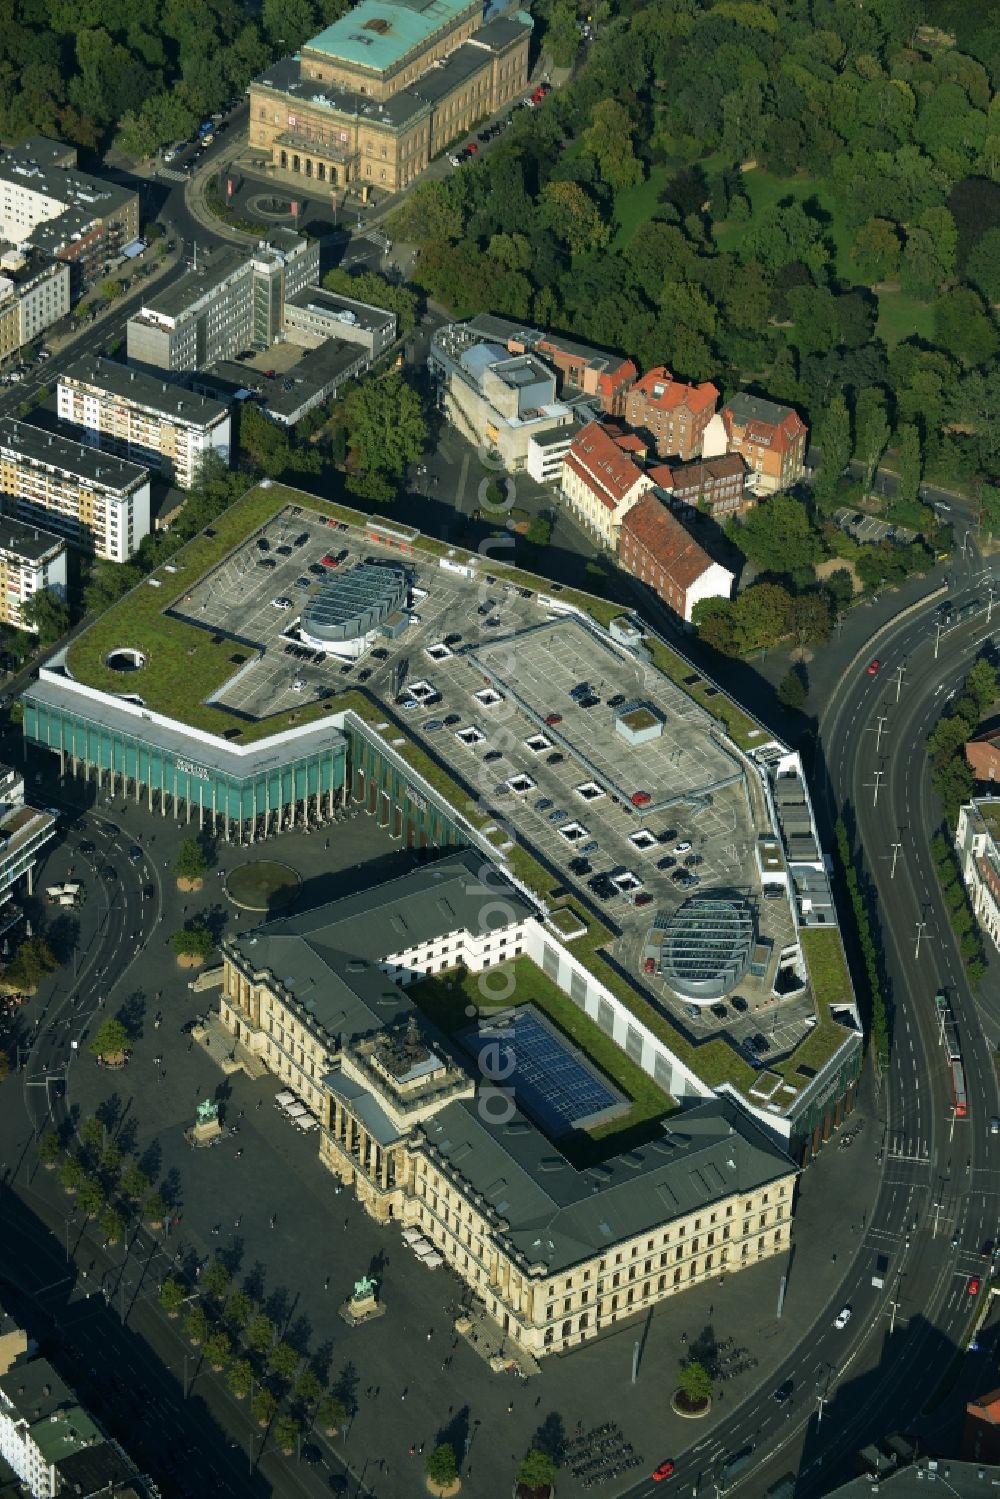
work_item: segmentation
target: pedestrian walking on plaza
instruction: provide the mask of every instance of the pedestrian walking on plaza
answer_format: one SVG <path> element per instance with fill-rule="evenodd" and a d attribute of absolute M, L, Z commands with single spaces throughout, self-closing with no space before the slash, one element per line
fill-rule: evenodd
<path fill-rule="evenodd" d="M 242 1213 L 235 1218 L 234 1226 L 237 1230 L 241 1226 L 242 1218 Z"/>
<path fill-rule="evenodd" d="M 327 1276 L 323 1288 L 325 1292 L 329 1289 L 331 1276 Z"/>
<path fill-rule="evenodd" d="M 261 1108 L 263 1100 L 259 1098 L 256 1103 L 256 1109 L 258 1110 Z"/>
<path fill-rule="evenodd" d="M 344 1230 L 346 1233 L 349 1223 L 349 1217 L 345 1217 L 344 1224 Z"/>

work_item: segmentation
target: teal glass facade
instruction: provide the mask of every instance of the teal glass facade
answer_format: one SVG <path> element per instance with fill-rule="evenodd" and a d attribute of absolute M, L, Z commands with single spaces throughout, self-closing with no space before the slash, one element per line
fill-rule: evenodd
<path fill-rule="evenodd" d="M 166 801 L 202 821 L 207 816 L 237 824 L 250 822 L 312 802 L 323 805 L 339 800 L 346 783 L 347 743 L 338 730 L 330 729 L 324 745 L 299 748 L 294 740 L 273 756 L 275 764 L 264 767 L 250 764 L 245 772 L 224 770 L 208 763 L 208 750 L 195 743 L 187 754 L 176 753 L 155 742 L 156 730 L 152 725 L 148 738 L 111 728 L 89 717 L 24 696 L 23 734 L 26 741 L 59 754 L 64 772 L 96 776 L 101 783 L 165 805 Z"/>

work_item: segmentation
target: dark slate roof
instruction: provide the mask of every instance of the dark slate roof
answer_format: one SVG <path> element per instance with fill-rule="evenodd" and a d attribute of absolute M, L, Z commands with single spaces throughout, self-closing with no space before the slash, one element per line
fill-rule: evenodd
<path fill-rule="evenodd" d="M 502 1236 L 531 1263 L 544 1262 L 554 1274 L 676 1217 L 693 1213 L 735 1193 L 754 1190 L 796 1171 L 793 1161 L 755 1124 L 726 1099 L 714 1098 L 673 1116 L 656 1140 L 585 1170 L 576 1169 L 534 1125 L 518 1112 L 501 1124 L 491 1124 L 474 1098 L 451 1102 L 423 1126 L 429 1143 L 508 1225 Z"/>

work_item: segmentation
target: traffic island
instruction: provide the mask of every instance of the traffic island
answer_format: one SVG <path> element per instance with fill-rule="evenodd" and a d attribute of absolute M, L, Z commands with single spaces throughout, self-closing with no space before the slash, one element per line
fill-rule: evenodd
<path fill-rule="evenodd" d="M 712 1408 L 712 1400 L 710 1396 L 704 1397 L 701 1401 L 693 1399 L 684 1390 L 675 1390 L 671 1398 L 671 1409 L 673 1413 L 684 1419 L 699 1419 L 708 1415 Z"/>

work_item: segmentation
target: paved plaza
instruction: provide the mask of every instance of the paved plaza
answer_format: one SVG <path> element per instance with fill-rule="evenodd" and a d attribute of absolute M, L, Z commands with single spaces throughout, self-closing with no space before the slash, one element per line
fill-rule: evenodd
<path fill-rule="evenodd" d="M 874 1186 L 874 1149 L 869 1171 L 856 1153 L 828 1150 L 804 1178 L 783 1315 L 776 1315 L 785 1258 L 686 1293 L 568 1355 L 543 1362 L 541 1374 L 526 1382 L 490 1372 L 484 1360 L 451 1333 L 453 1313 L 464 1288 L 445 1266 L 433 1271 L 417 1263 L 395 1229 L 378 1228 L 319 1165 L 315 1137 L 298 1132 L 274 1105 L 275 1080 L 225 1076 L 217 1060 L 181 1028 L 217 1003 L 217 991 L 191 992 L 191 972 L 180 970 L 155 936 L 108 1002 L 115 1009 L 127 1001 L 141 1022 L 133 1063 L 125 1073 L 109 1076 L 81 1054 L 71 1074 L 68 1104 L 83 1118 L 114 1098 L 125 1137 L 176 1199 L 179 1219 L 163 1252 L 203 1259 L 222 1251 L 237 1265 L 236 1280 L 258 1289 L 286 1334 L 336 1379 L 345 1374 L 357 1390 L 357 1413 L 338 1449 L 383 1499 L 420 1493 L 423 1482 L 409 1448 L 446 1439 L 466 1454 L 462 1491 L 486 1499 L 507 1490 L 514 1467 L 540 1428 L 570 1431 L 615 1417 L 648 1466 L 687 1445 L 691 1435 L 669 1411 L 669 1393 L 684 1348 L 710 1326 L 719 1338 L 734 1332 L 759 1365 L 721 1389 L 720 1414 L 775 1373 L 807 1324 L 836 1300 L 837 1270 L 826 1247 L 841 1222 L 844 1193 L 850 1189 L 861 1216 L 869 1174 Z M 304 906 L 388 879 L 417 857 L 393 844 L 364 814 L 319 834 L 288 833 L 256 849 L 219 848 L 222 873 L 254 858 L 279 858 L 301 875 Z M 257 923 L 253 912 L 238 913 L 225 899 L 218 869 L 209 873 L 201 893 L 177 893 L 169 869 L 183 833 L 171 820 L 119 804 L 99 812 L 120 822 L 122 840 L 137 839 L 155 863 L 163 891 L 163 933 L 200 910 L 210 910 L 230 930 Z M 377 1323 L 350 1332 L 337 1316 L 337 1306 L 363 1272 L 375 1275 L 389 1312 Z M 225 1124 L 239 1129 L 215 1149 L 193 1153 L 182 1141 L 199 1099 L 217 1098 Z M 627 1389 L 636 1339 L 642 1342 L 639 1379 L 627 1396 L 609 1401 L 606 1391 Z M 55 848 L 42 879 L 64 877 L 67 851 Z M 560 1494 L 579 1492 L 575 1478 L 561 1474 Z M 643 1469 L 621 1477 L 620 1487 L 632 1483 Z"/>

